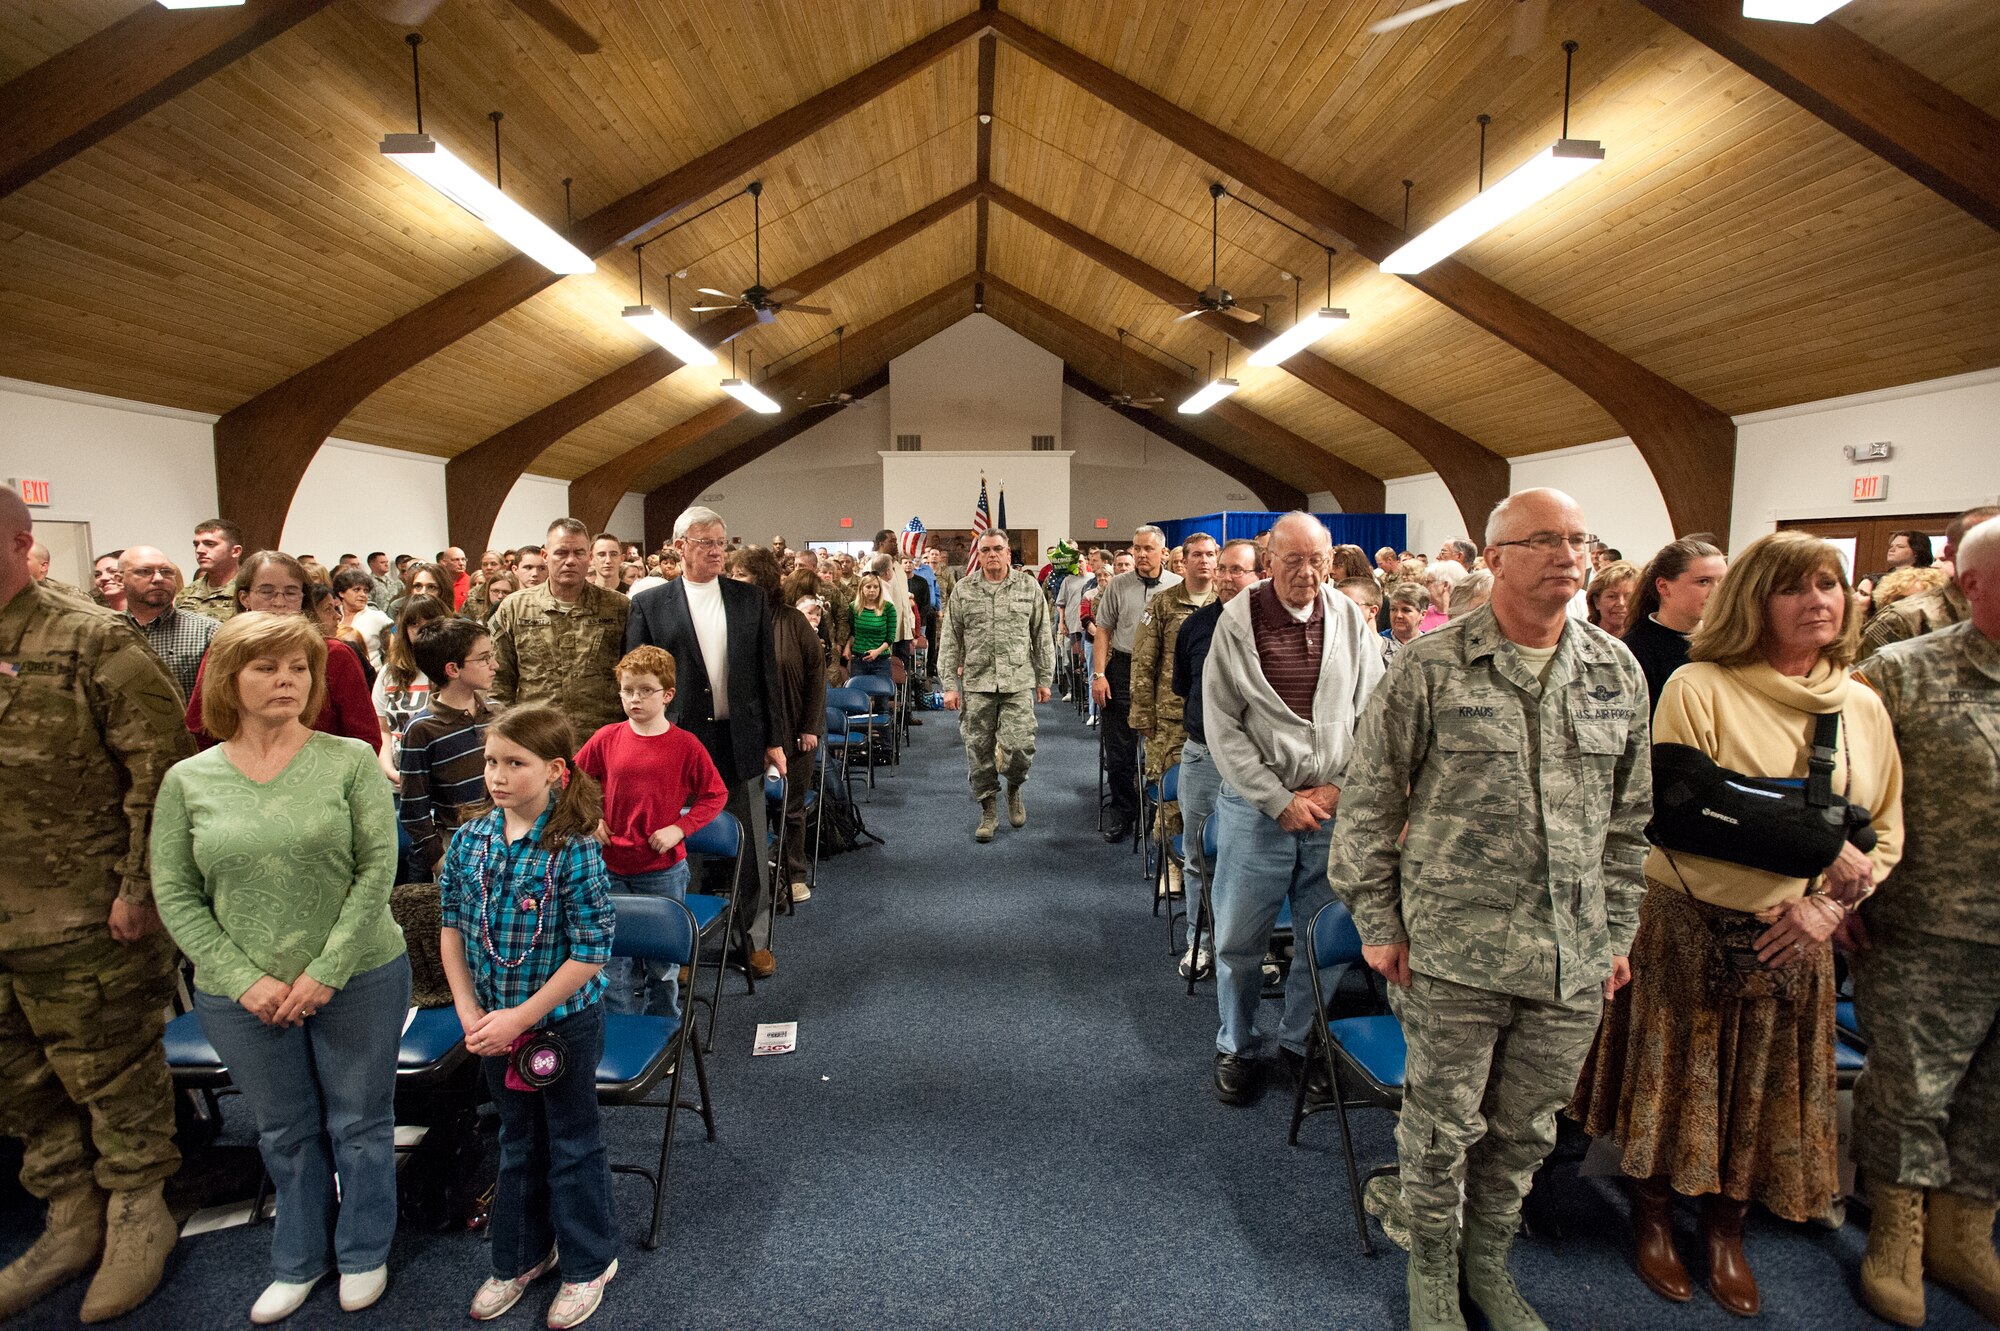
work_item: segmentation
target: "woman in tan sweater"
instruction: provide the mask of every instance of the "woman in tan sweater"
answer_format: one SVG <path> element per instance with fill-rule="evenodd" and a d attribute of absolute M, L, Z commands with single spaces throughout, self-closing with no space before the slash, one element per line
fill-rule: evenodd
<path fill-rule="evenodd" d="M 1654 1291 L 1675 1302 L 1691 1298 L 1691 1282 L 1672 1243 L 1672 1195 L 1704 1197 L 1710 1291 L 1725 1309 L 1746 1317 L 1759 1311 L 1759 1294 L 1741 1247 L 1741 1223 L 1752 1200 L 1787 1220 L 1802 1221 L 1823 1213 L 1837 1192 L 1833 936 L 1855 904 L 1896 864 L 1901 848 L 1901 767 L 1888 714 L 1874 692 L 1850 679 L 1862 620 L 1833 545 L 1802 533 L 1780 532 L 1754 542 L 1728 571 L 1691 643 L 1691 661 L 1668 680 L 1654 719 L 1653 740 L 1696 747 L 1722 768 L 1757 777 L 1803 778 L 1818 716 L 1839 713 L 1833 790 L 1870 811 L 1877 846 L 1865 855 L 1849 843 L 1816 879 L 1799 879 L 1655 846 L 1644 867 L 1648 887 L 1632 952 L 1633 983 L 1609 1006 L 1570 1112 L 1593 1134 L 1613 1137 L 1631 1182 L 1639 1273 Z M 1721 965 L 1719 936 L 1752 933 L 1759 966 L 1738 974 Z"/>

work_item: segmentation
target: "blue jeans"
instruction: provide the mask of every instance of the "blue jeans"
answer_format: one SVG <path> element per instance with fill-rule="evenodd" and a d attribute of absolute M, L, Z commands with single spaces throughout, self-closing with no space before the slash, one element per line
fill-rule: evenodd
<path fill-rule="evenodd" d="M 552 1247 L 558 1247 L 564 1282 L 594 1281 L 608 1268 L 617 1251 L 608 1158 L 602 1138 L 595 1074 L 604 1047 L 605 1005 L 597 1003 L 545 1026 L 566 1045 L 570 1064 L 558 1081 L 535 1092 L 514 1091 L 505 1087 L 506 1057 L 482 1056 L 482 1070 L 500 1117 L 499 1172 L 490 1216 L 492 1273 L 502 1280 L 517 1278 L 547 1257 Z"/>
<path fill-rule="evenodd" d="M 1178 801 L 1183 823 L 1183 874 L 1189 945 L 1191 947 L 1201 902 L 1202 882 L 1208 871 L 1200 849 L 1203 824 L 1213 815 L 1221 779 L 1205 745 L 1193 739 L 1186 739 L 1181 752 Z"/>
<path fill-rule="evenodd" d="M 887 679 L 893 679 L 892 663 L 894 658 L 892 653 L 886 653 L 873 660 L 866 659 L 859 651 L 852 656 L 850 671 L 850 677 L 866 676 L 875 676 Z"/>
<path fill-rule="evenodd" d="M 272 1247 L 273 1272 L 278 1281 L 306 1282 L 326 1274 L 331 1265 L 350 1275 L 385 1265 L 398 1219 L 394 1141 L 394 1099 L 398 1049 L 411 991 L 411 969 L 406 955 L 354 977 L 300 1027 L 269 1027 L 234 1001 L 196 991 L 198 1022 L 254 1113 L 263 1161 L 274 1185 L 276 1210 Z"/>
<path fill-rule="evenodd" d="M 1261 1047 L 1253 1024 L 1262 989 L 1262 965 L 1281 903 L 1289 896 L 1299 945 L 1287 983 L 1278 1044 L 1303 1056 L 1315 1015 L 1305 929 L 1317 909 L 1333 899 L 1327 876 L 1332 819 L 1313 832 L 1289 833 L 1225 783 L 1221 787 L 1213 818 L 1217 820 L 1218 853 L 1210 890 L 1215 922 L 1217 991 L 1219 1015 L 1218 1051 L 1254 1059 Z"/>
<path fill-rule="evenodd" d="M 610 1012 L 626 1014 L 648 1013 L 676 1017 L 680 1016 L 678 967 L 660 965 L 629 957 L 615 957 L 604 967 L 608 985 L 604 1001 Z M 614 893 L 685 900 L 691 876 L 686 858 L 666 870 L 634 875 L 610 875 Z"/>

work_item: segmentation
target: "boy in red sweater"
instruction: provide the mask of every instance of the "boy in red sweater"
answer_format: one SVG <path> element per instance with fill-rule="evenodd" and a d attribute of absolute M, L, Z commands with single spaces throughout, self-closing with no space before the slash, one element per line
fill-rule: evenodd
<path fill-rule="evenodd" d="M 673 656 L 658 647 L 641 646 L 626 654 L 615 667 L 627 721 L 603 727 L 588 740 L 576 757 L 576 766 L 603 786 L 603 818 L 597 834 L 616 893 L 685 898 L 690 875 L 682 842 L 723 810 L 729 793 L 708 753 L 694 737 L 667 721 L 666 711 L 674 695 L 676 674 Z M 676 967 L 655 967 L 648 976 L 634 959 L 620 957 L 604 968 L 610 984 L 605 998 L 610 1012 L 680 1014 Z M 654 993 L 648 1006 L 649 981 Z"/>

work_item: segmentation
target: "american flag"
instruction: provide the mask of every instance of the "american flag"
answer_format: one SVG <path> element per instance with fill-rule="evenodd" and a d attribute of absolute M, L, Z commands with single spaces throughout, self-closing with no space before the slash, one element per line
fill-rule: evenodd
<path fill-rule="evenodd" d="M 921 557 L 926 541 L 926 530 L 919 518 L 913 516 L 900 537 L 900 551 L 902 555 L 912 557 Z"/>
<path fill-rule="evenodd" d="M 992 528 L 991 511 L 988 498 L 986 479 L 982 474 L 978 499 L 971 522 L 972 536 L 972 549 L 969 553 L 967 567 L 969 572 L 976 564 L 976 552 L 979 539 Z"/>

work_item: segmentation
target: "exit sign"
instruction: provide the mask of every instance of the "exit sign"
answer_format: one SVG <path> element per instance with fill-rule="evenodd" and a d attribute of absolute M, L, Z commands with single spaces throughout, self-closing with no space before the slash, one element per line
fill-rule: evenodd
<path fill-rule="evenodd" d="M 51 502 L 50 481 L 37 479 L 15 478 L 8 482 L 16 491 L 25 505 L 32 507 L 48 507 Z"/>
<path fill-rule="evenodd" d="M 1094 527 L 1099 530 L 1108 529 L 1109 524 L 1107 518 L 1099 517 L 1094 520 Z"/>
<path fill-rule="evenodd" d="M 1886 475 L 1879 474 L 1854 477 L 1852 497 L 1855 502 L 1880 501 L 1886 499 Z"/>
<path fill-rule="evenodd" d="M 840 521 L 840 525 L 842 529 L 851 529 L 854 521 L 852 517 L 843 517 Z"/>

